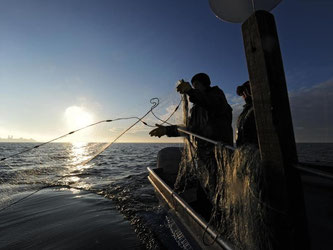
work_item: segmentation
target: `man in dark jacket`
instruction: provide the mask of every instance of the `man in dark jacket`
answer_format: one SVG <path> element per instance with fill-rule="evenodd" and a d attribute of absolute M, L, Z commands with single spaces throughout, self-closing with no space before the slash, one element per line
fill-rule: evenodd
<path fill-rule="evenodd" d="M 247 81 L 242 85 L 237 87 L 237 91 L 236 91 L 239 96 L 242 96 L 245 102 L 242 113 L 239 116 L 237 121 L 236 140 L 236 145 L 237 147 L 241 146 L 245 144 L 254 144 L 258 145 L 257 133 L 255 120 L 254 111 L 252 103 L 252 98 L 249 81 Z"/>
<path fill-rule="evenodd" d="M 192 88 L 188 82 L 181 81 L 177 88 L 179 93 L 188 95 L 190 100 L 193 104 L 190 114 L 188 125 L 185 129 L 192 132 L 216 141 L 220 141 L 231 146 L 233 143 L 232 132 L 232 128 L 231 124 L 232 120 L 232 109 L 227 101 L 223 91 L 218 86 L 210 87 L 211 82 L 209 76 L 203 73 L 199 73 L 194 76 L 191 81 L 194 88 Z M 164 135 L 171 137 L 181 136 L 180 135 L 175 124 L 174 126 L 160 126 L 150 132 L 150 136 L 156 136 L 160 137 Z"/>
<path fill-rule="evenodd" d="M 190 100 L 193 104 L 187 126 L 185 128 L 186 130 L 207 138 L 229 145 L 233 145 L 232 116 L 232 109 L 227 101 L 223 91 L 218 86 L 210 87 L 211 82 L 209 76 L 203 73 L 198 73 L 191 80 L 192 86 L 187 82 L 181 81 L 177 88 L 179 93 L 188 95 Z M 190 139 L 191 151 L 194 152 L 191 157 L 183 156 L 183 163 L 187 157 L 195 161 L 190 164 L 181 164 L 180 169 L 175 186 L 180 188 L 187 179 L 191 178 L 195 175 L 211 201 L 215 191 L 217 168 L 214 152 L 215 145 L 204 140 L 195 138 L 191 143 Z M 160 126 L 150 132 L 150 136 L 156 136 L 160 137 L 165 135 L 172 137 L 183 135 L 177 130 L 178 125 L 172 126 Z"/>

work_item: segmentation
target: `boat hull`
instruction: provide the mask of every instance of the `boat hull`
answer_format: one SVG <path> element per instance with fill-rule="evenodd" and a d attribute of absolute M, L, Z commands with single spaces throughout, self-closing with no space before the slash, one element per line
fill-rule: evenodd
<path fill-rule="evenodd" d="M 163 169 L 159 168 L 154 169 L 148 168 L 149 174 L 148 178 L 155 190 L 158 197 L 167 204 L 171 211 L 179 220 L 186 229 L 197 242 L 200 247 L 204 249 L 232 249 L 230 245 L 220 238 L 218 234 L 210 227 L 208 222 L 204 219 L 195 211 L 191 207 L 185 200 L 172 190 L 170 186 L 161 178 L 161 174 L 163 171 Z"/>

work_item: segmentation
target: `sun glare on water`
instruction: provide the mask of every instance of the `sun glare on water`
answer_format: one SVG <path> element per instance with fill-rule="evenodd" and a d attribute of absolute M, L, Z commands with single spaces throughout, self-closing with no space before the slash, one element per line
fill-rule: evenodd
<path fill-rule="evenodd" d="M 84 108 L 76 106 L 69 106 L 65 111 L 65 116 L 66 122 L 69 128 L 72 129 L 78 129 L 93 123 L 93 116 L 87 111 Z"/>

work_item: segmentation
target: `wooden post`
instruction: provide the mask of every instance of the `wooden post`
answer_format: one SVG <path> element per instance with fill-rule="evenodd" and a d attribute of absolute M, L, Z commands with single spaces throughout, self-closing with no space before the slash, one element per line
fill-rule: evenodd
<path fill-rule="evenodd" d="M 299 173 L 291 166 L 297 162 L 297 154 L 290 109 L 285 77 L 280 49 L 276 27 L 273 15 L 265 11 L 257 11 L 245 21 L 242 26 L 242 30 L 254 108 L 261 158 L 264 164 L 269 184 L 268 197 L 270 206 L 279 211 L 273 217 L 276 240 L 273 248 L 280 249 L 310 249 L 307 229 L 302 186 Z"/>

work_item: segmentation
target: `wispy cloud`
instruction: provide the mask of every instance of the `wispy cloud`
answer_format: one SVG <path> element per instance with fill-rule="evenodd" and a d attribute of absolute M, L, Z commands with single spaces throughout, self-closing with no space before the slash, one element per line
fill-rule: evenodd
<path fill-rule="evenodd" d="M 314 85 L 311 87 L 298 89 L 289 93 L 291 110 L 293 118 L 293 123 L 296 137 L 296 141 L 303 142 L 333 142 L 333 109 L 332 111 L 333 103 L 333 79 L 328 81 Z"/>
<path fill-rule="evenodd" d="M 239 116 L 243 109 L 243 106 L 245 103 L 242 97 L 241 97 L 237 95 L 230 94 L 226 94 L 226 97 L 228 102 L 232 108 L 234 110 L 232 111 L 233 115 L 232 124 L 234 137 L 235 139 L 236 126 L 237 120 Z"/>
<path fill-rule="evenodd" d="M 289 92 L 289 96 L 294 128 L 295 136 L 297 142 L 333 142 L 333 79 L 308 87 L 300 87 L 299 89 Z M 235 133 L 237 119 L 243 108 L 244 102 L 242 98 L 238 96 L 230 94 L 226 94 L 227 99 L 233 110 L 233 128 Z"/>

